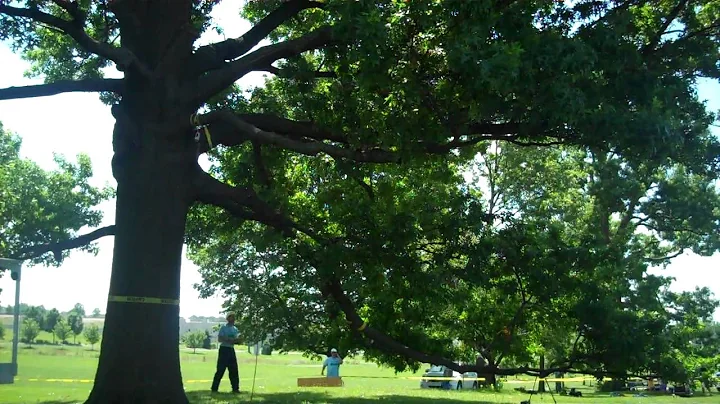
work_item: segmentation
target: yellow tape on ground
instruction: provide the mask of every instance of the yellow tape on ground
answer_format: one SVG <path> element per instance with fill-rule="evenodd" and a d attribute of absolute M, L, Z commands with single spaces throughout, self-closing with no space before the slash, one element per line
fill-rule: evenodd
<path fill-rule="evenodd" d="M 28 379 L 15 378 L 14 381 L 40 382 L 59 383 L 93 383 L 93 379 L 51 379 L 29 378 Z M 212 379 L 208 379 L 206 380 L 187 380 L 183 383 L 208 383 L 212 382 Z M 252 380 L 252 378 L 241 378 L 238 380 Z M 262 378 L 257 378 L 254 380 L 262 380 Z"/>
<path fill-rule="evenodd" d="M 458 377 L 428 377 L 416 376 L 413 376 L 409 377 L 398 377 L 401 378 L 411 380 L 475 380 L 482 381 L 486 379 L 484 378 L 480 378 L 466 377 L 462 378 Z"/>
<path fill-rule="evenodd" d="M 127 296 L 113 296 L 111 295 L 107 297 L 109 302 L 133 303 L 150 304 L 178 305 L 179 305 L 179 299 L 170 299 L 149 297 Z"/>
<path fill-rule="evenodd" d="M 13 380 L 17 381 L 21 381 L 24 380 L 30 382 L 47 382 L 74 383 L 91 383 L 94 381 L 90 379 L 48 379 L 32 378 L 26 379 L 16 378 Z"/>

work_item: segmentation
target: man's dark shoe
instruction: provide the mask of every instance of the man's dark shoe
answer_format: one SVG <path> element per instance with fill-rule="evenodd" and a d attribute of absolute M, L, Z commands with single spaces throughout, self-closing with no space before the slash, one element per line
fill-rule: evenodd
<path fill-rule="evenodd" d="M 239 394 L 240 392 L 240 390 L 233 390 L 232 393 L 235 394 Z"/>

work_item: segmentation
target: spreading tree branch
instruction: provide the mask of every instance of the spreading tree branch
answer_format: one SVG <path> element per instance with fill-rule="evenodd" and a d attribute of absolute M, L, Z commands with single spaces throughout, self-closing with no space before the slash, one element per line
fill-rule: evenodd
<path fill-rule="evenodd" d="M 652 264 L 657 264 L 666 262 L 677 257 L 681 255 L 686 251 L 683 247 L 676 252 L 672 254 L 662 257 L 645 257 L 645 260 L 649 261 Z"/>
<path fill-rule="evenodd" d="M 46 84 L 16 87 L 11 87 L 0 89 L 0 100 L 16 99 L 38 97 L 48 96 L 70 92 L 97 92 L 108 91 L 122 94 L 123 84 L 123 79 L 86 79 L 77 81 L 71 80 L 64 80 Z"/>
<path fill-rule="evenodd" d="M 202 73 L 223 67 L 226 61 L 235 59 L 243 55 L 254 47 L 280 25 L 298 14 L 305 9 L 316 8 L 322 8 L 323 4 L 315 1 L 301 0 L 291 0 L 284 2 L 275 10 L 269 14 L 239 38 L 231 38 L 218 43 L 203 46 L 197 49 L 193 57 L 193 63 L 197 72 Z"/>
<path fill-rule="evenodd" d="M 17 255 L 11 258 L 19 260 L 27 260 L 39 257 L 51 251 L 55 256 L 58 261 L 62 251 L 84 247 L 94 241 L 103 237 L 113 235 L 115 234 L 115 225 L 110 225 L 72 239 L 56 243 L 45 244 L 33 246 L 19 251 Z"/>
<path fill-rule="evenodd" d="M 344 313 L 350 326 L 354 330 L 367 338 L 371 346 L 387 352 L 391 352 L 425 363 L 437 365 L 443 365 L 460 373 L 475 372 L 482 374 L 509 375 L 524 374 L 545 377 L 557 371 L 567 372 L 571 366 L 567 366 L 545 369 L 533 368 L 525 366 L 511 369 L 501 369 L 494 366 L 484 366 L 476 364 L 461 365 L 453 361 L 443 357 L 420 352 L 402 343 L 397 341 L 369 325 L 359 316 L 352 301 L 348 298 L 337 279 L 331 279 L 324 285 L 324 289 L 338 304 Z"/>
<path fill-rule="evenodd" d="M 256 221 L 276 229 L 287 237 L 295 237 L 296 230 L 305 233 L 312 237 L 317 237 L 314 233 L 299 226 L 283 214 L 277 211 L 259 197 L 251 187 L 235 187 L 224 183 L 214 178 L 209 174 L 197 169 L 194 183 L 198 201 L 220 207 L 232 215 L 242 219 Z"/>
<path fill-rule="evenodd" d="M 332 33 L 331 28 L 326 26 L 318 29 L 298 38 L 262 47 L 232 62 L 226 63 L 222 68 L 211 71 L 198 79 L 194 88 L 188 89 L 192 100 L 199 105 L 214 95 L 222 91 L 251 71 L 265 68 L 280 59 L 296 56 L 306 51 L 320 48 L 331 43 L 332 39 Z"/>
<path fill-rule="evenodd" d="M 285 69 L 281 69 L 274 66 L 267 66 L 256 69 L 256 71 L 264 71 L 270 73 L 279 77 L 292 77 L 292 74 L 287 72 Z M 314 78 L 337 78 L 337 74 L 335 72 L 325 71 L 316 71 L 311 73 Z"/>
<path fill-rule="evenodd" d="M 200 119 L 200 123 L 209 123 L 213 144 L 222 144 L 228 146 L 240 144 L 248 140 L 262 144 L 271 145 L 306 155 L 313 156 L 324 153 L 335 158 L 343 158 L 361 162 L 373 162 L 377 163 L 396 162 L 400 159 L 398 154 L 378 149 L 364 151 L 335 146 L 330 144 L 318 141 L 301 141 L 275 132 L 265 131 L 245 121 L 235 114 L 229 111 L 217 111 L 205 115 Z M 207 150 L 205 147 L 201 147 L 201 151 Z"/>
<path fill-rule="evenodd" d="M 296 121 L 270 114 L 236 114 L 239 118 L 263 130 L 282 134 L 295 139 L 307 138 L 320 141 L 326 140 L 346 145 L 350 143 L 345 135 L 338 135 L 320 128 L 311 122 L 307 121 Z"/>
<path fill-rule="evenodd" d="M 265 114 L 236 114 L 229 110 L 213 111 L 198 117 L 198 124 L 209 126 L 213 146 L 218 145 L 232 146 L 241 144 L 248 140 L 289 150 L 306 155 L 313 156 L 323 153 L 337 159 L 346 159 L 358 162 L 375 163 L 396 163 L 400 161 L 400 153 L 386 150 L 377 147 L 351 148 L 323 142 L 327 140 L 349 146 L 350 142 L 346 136 L 336 134 L 322 129 L 310 122 L 300 122 Z M 524 125 L 511 123 L 476 123 L 469 127 L 476 134 L 465 140 L 456 139 L 443 144 L 426 142 L 418 143 L 419 148 L 427 154 L 445 154 L 454 149 L 471 146 L 487 140 L 501 140 L 523 145 L 548 145 L 563 142 L 521 142 L 519 133 L 530 131 Z M 210 145 L 202 138 L 200 148 L 201 153 L 208 151 Z"/>
<path fill-rule="evenodd" d="M 508 375 L 525 374 L 544 377 L 556 372 L 601 375 L 608 373 L 574 368 L 576 358 L 571 358 L 566 365 L 541 369 L 527 366 L 505 369 L 498 368 L 497 365 L 462 365 L 444 357 L 418 351 L 396 340 L 373 327 L 360 317 L 353 302 L 344 291 L 339 281 L 334 274 L 321 279 L 321 292 L 323 296 L 333 298 L 345 315 L 349 325 L 355 333 L 364 337 L 371 347 L 400 355 L 420 362 L 441 365 L 462 373 L 475 371 L 480 374 Z M 256 220 L 276 229 L 289 239 L 297 236 L 296 230 L 304 233 L 321 245 L 326 246 L 337 244 L 338 240 L 327 240 L 312 232 L 302 229 L 295 223 L 269 208 L 267 204 L 258 198 L 251 189 L 232 187 L 218 181 L 207 174 L 199 170 L 200 174 L 197 179 L 198 200 L 225 208 L 231 213 L 242 206 L 246 206 L 257 212 L 266 212 L 259 214 L 253 214 L 250 220 Z M 305 257 L 311 261 L 317 263 L 317 258 Z M 241 213 L 247 215 L 247 211 Z"/>
<path fill-rule="evenodd" d="M 0 14 L 4 14 L 10 16 L 29 19 L 36 22 L 42 23 L 59 30 L 73 38 L 82 48 L 89 52 L 112 61 L 122 70 L 135 66 L 144 76 L 151 76 L 149 69 L 141 63 L 133 53 L 124 48 L 117 48 L 105 42 L 99 42 L 88 35 L 84 28 L 84 17 L 78 20 L 76 15 L 80 15 L 79 11 L 69 12 L 73 16 L 73 20 L 69 21 L 41 11 L 36 8 L 21 8 L 0 4 Z"/>

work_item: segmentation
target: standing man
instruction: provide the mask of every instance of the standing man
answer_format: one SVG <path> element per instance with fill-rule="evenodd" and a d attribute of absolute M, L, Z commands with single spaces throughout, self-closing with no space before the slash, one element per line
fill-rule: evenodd
<path fill-rule="evenodd" d="M 331 356 L 327 357 L 323 363 L 323 366 L 321 371 L 321 375 L 324 375 L 326 367 L 327 369 L 327 377 L 339 377 L 339 366 L 343 363 L 343 359 L 339 356 L 337 351 L 334 347 L 331 350 Z"/>
<path fill-rule="evenodd" d="M 240 343 L 239 338 L 239 330 L 234 326 L 235 318 L 235 314 L 231 312 L 226 315 L 227 324 L 222 326 L 219 330 L 218 336 L 218 340 L 220 344 L 217 363 L 217 369 L 212 383 L 211 392 L 218 392 L 220 382 L 227 367 L 228 371 L 233 393 L 239 393 L 239 383 L 238 368 L 236 356 L 234 349 L 234 345 Z"/>

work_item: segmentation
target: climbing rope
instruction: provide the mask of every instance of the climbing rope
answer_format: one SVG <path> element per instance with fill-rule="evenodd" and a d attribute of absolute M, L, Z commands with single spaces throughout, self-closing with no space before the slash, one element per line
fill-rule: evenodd
<path fill-rule="evenodd" d="M 208 144 L 208 150 L 213 148 L 211 136 L 208 125 L 201 125 L 198 114 L 192 114 L 190 118 L 192 127 L 202 127 Z M 195 141 L 199 143 L 200 135 L 199 128 L 198 130 L 197 128 L 195 136 Z"/>
<path fill-rule="evenodd" d="M 256 357 L 254 369 L 253 378 L 252 384 L 250 397 L 250 401 L 252 401 L 254 393 L 254 391 L 256 376 L 258 361 L 258 359 L 260 352 L 256 352 Z M 259 347 L 258 345 L 258 349 L 259 351 Z"/>

